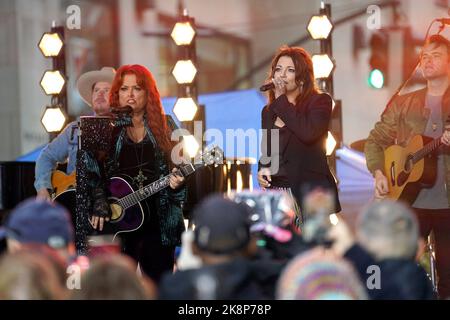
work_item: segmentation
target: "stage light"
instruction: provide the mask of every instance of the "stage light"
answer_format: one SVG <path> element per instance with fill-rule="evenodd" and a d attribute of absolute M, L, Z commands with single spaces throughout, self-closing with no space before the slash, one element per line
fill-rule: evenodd
<path fill-rule="evenodd" d="M 40 81 L 40 85 L 46 95 L 51 96 L 51 106 L 47 107 L 41 119 L 42 124 L 50 135 L 50 140 L 54 138 L 56 133 L 62 129 L 66 121 L 66 116 L 68 113 L 67 103 L 66 72 L 65 49 L 64 44 L 64 26 L 58 26 L 53 22 L 50 32 L 45 32 L 42 36 L 38 44 L 39 49 L 45 58 L 50 58 L 52 62 L 52 69 L 45 71 Z"/>
<path fill-rule="evenodd" d="M 41 122 L 47 132 L 58 132 L 62 130 L 66 121 L 66 117 L 60 106 L 47 106 L 41 119 Z"/>
<path fill-rule="evenodd" d="M 183 147 L 184 151 L 186 151 L 189 156 L 189 157 L 194 158 L 197 154 L 199 150 L 200 146 L 198 142 L 195 138 L 194 136 L 190 135 L 183 137 Z"/>
<path fill-rule="evenodd" d="M 42 53 L 45 57 L 54 57 L 58 56 L 62 48 L 64 43 L 60 36 L 57 32 L 52 32 L 54 33 L 44 33 L 38 45 Z"/>
<path fill-rule="evenodd" d="M 317 79 L 325 79 L 329 77 L 332 72 L 334 68 L 334 64 L 333 62 L 327 54 L 322 54 L 318 55 L 313 55 L 312 59 L 313 63 L 314 73 L 314 77 Z"/>
<path fill-rule="evenodd" d="M 63 76 L 60 72 L 59 70 L 53 71 L 49 71 L 49 70 L 44 73 L 44 74 L 40 82 L 40 84 L 42 88 L 47 95 L 56 95 L 60 94 L 65 83 L 65 80 Z"/>
<path fill-rule="evenodd" d="M 311 36 L 314 40 L 318 40 L 327 39 L 333 27 L 333 25 L 329 19 L 327 15 L 314 15 L 310 20 L 307 29 Z"/>
<path fill-rule="evenodd" d="M 179 121 L 192 121 L 197 111 L 198 107 L 194 101 L 191 97 L 184 97 L 182 98 L 178 98 L 173 109 L 174 114 L 175 114 Z"/>
<path fill-rule="evenodd" d="M 188 21 L 184 21 L 186 22 L 177 22 L 174 27 L 172 31 L 171 36 L 174 41 L 178 46 L 183 45 L 190 45 L 195 35 L 195 31 L 194 29 Z"/>
<path fill-rule="evenodd" d="M 179 60 L 176 64 L 172 72 L 172 73 L 176 80 L 179 84 L 187 84 L 191 83 L 194 79 L 197 72 L 197 70 L 191 60 Z"/>

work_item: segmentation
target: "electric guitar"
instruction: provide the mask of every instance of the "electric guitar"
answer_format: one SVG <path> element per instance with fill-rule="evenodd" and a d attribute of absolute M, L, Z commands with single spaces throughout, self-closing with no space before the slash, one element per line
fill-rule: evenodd
<path fill-rule="evenodd" d="M 200 168 L 210 165 L 217 165 L 223 163 L 223 152 L 219 147 L 215 146 L 210 150 L 206 149 L 200 156 L 200 161 L 196 161 L 195 164 L 190 163 L 181 165 L 176 172 L 171 173 L 137 190 L 132 185 L 132 179 L 126 175 L 109 178 L 108 187 L 110 195 L 108 199 L 112 214 L 109 222 L 105 223 L 102 231 L 96 230 L 96 234 L 113 234 L 114 238 L 119 234 L 125 232 L 131 232 L 140 228 L 144 221 L 144 210 L 142 201 L 162 190 L 168 187 L 170 183 L 170 177 L 174 174 L 181 174 L 184 178 L 190 175 Z M 70 189 L 56 197 L 55 201 L 59 202 L 69 208 L 70 203 L 75 204 L 75 189 Z"/>
<path fill-rule="evenodd" d="M 402 200 L 410 204 L 414 202 L 421 189 L 433 186 L 436 180 L 437 166 L 437 155 L 433 152 L 442 145 L 441 137 L 434 139 L 420 135 L 416 135 L 411 140 L 406 147 L 395 145 L 388 147 L 384 152 L 385 163 L 384 166 L 388 182 L 389 191 L 388 198 L 396 200 Z M 450 130 L 450 115 L 446 121 L 445 130 Z"/>

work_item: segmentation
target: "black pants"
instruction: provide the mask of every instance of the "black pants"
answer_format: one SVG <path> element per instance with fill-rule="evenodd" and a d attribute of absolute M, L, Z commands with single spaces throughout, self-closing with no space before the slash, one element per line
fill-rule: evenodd
<path fill-rule="evenodd" d="M 422 237 L 426 240 L 431 231 L 434 231 L 435 241 L 436 268 L 438 279 L 438 294 L 441 299 L 450 298 L 450 209 L 441 209 L 437 210 L 427 209 L 418 209 L 414 208 L 420 225 L 420 232 Z"/>
<path fill-rule="evenodd" d="M 142 272 L 158 284 L 162 275 L 166 272 L 171 272 L 173 271 L 175 255 L 175 246 L 165 246 L 161 244 L 161 238 L 159 222 L 155 211 L 153 211 L 149 219 L 148 212 L 145 216 L 144 224 L 136 231 L 126 234 L 122 238 L 123 248 L 123 252 L 133 258 L 140 266 Z"/>

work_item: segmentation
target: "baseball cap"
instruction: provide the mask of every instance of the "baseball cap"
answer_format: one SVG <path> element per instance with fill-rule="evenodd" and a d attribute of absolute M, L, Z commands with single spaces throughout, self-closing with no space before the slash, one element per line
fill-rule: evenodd
<path fill-rule="evenodd" d="M 250 237 L 250 208 L 243 203 L 236 203 L 219 195 L 214 195 L 207 198 L 195 208 L 193 214 L 195 227 L 194 234 L 194 243 L 201 249 L 208 252 L 216 254 L 227 254 L 243 248 L 249 243 Z"/>
<path fill-rule="evenodd" d="M 9 238 L 14 239 L 22 243 L 34 243 L 45 244 L 56 249 L 67 247 L 70 243 L 74 241 L 74 235 L 73 228 L 68 211 L 64 207 L 59 204 L 33 198 L 31 198 L 19 204 L 10 214 L 6 220 L 3 228 L 0 233 L 0 238 Z"/>

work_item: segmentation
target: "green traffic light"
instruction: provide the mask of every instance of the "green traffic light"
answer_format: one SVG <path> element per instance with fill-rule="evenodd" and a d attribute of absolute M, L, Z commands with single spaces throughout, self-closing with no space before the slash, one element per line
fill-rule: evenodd
<path fill-rule="evenodd" d="M 370 73 L 368 79 L 368 85 L 374 88 L 379 89 L 383 88 L 384 84 L 384 75 L 381 71 L 377 69 L 373 69 Z"/>

